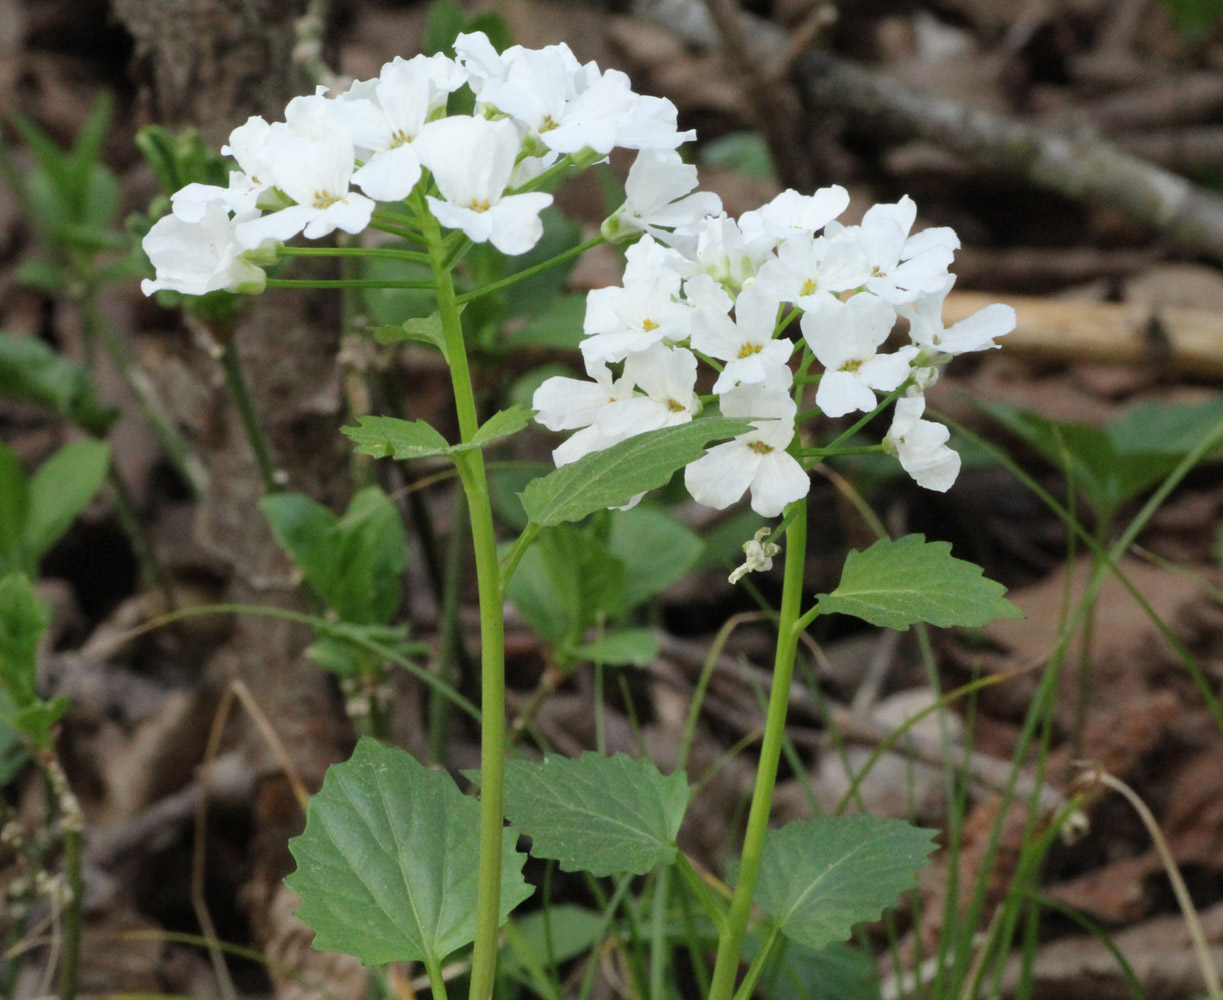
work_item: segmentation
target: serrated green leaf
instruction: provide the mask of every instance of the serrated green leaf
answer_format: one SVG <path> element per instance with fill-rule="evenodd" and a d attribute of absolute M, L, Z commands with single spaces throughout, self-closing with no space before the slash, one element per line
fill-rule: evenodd
<path fill-rule="evenodd" d="M 47 623 L 47 612 L 37 599 L 32 583 L 24 573 L 12 572 L 0 579 L 0 681 L 17 713 L 38 702 L 35 682 L 38 645 Z"/>
<path fill-rule="evenodd" d="M 874 959 L 869 951 L 849 944 L 833 943 L 816 950 L 809 949 L 790 939 L 774 950 L 772 957 L 767 960 L 759 980 L 762 1000 L 882 1000 L 880 980 Z M 753 957 L 761 942 L 758 937 L 754 942 L 750 936 L 745 942 L 744 958 Z"/>
<path fill-rule="evenodd" d="M 344 427 L 341 431 L 354 442 L 357 452 L 377 458 L 393 457 L 398 460 L 423 458 L 451 454 L 452 448 L 442 435 L 428 423 L 422 420 L 411 421 L 381 416 L 361 416 L 357 427 Z"/>
<path fill-rule="evenodd" d="M 298 868 L 285 881 L 303 902 L 296 915 L 316 931 L 315 948 L 351 953 L 369 966 L 394 961 L 440 961 L 474 939 L 480 806 L 474 798 L 463 795 L 445 772 L 428 770 L 403 750 L 384 747 L 368 736 L 359 742 L 350 761 L 329 768 L 321 790 L 309 801 L 305 831 L 289 843 Z M 514 850 L 516 835 L 507 829 L 504 836 L 501 921 L 532 892 L 520 875 L 525 856 Z"/>
<path fill-rule="evenodd" d="M 563 658 L 600 616 L 612 614 L 621 610 L 626 570 L 624 562 L 611 554 L 601 542 L 572 527 L 560 525 L 542 531 L 522 558 L 505 592 L 522 616 Z"/>
<path fill-rule="evenodd" d="M 26 571 L 34 574 L 38 562 L 86 508 L 106 477 L 110 459 L 110 445 L 98 440 L 84 440 L 65 445 L 41 465 L 30 480 L 30 510 L 23 534 L 23 547 L 27 561 Z"/>
<path fill-rule="evenodd" d="M 513 435 L 524 429 L 531 421 L 532 411 L 524 406 L 516 405 L 496 413 L 480 426 L 469 442 L 455 447 L 455 451 L 486 447 L 493 442 Z"/>
<path fill-rule="evenodd" d="M 654 661 L 658 656 L 660 649 L 659 641 L 653 632 L 639 629 L 626 629 L 610 632 L 595 640 L 577 647 L 572 653 L 575 659 L 619 666 L 623 665 L 644 666 Z"/>
<path fill-rule="evenodd" d="M 732 437 L 752 429 L 749 421 L 718 417 L 700 420 L 635 436 L 606 450 L 586 455 L 581 459 L 531 483 L 520 495 L 531 522 L 545 526 L 576 521 L 597 510 L 625 506 L 636 495 L 663 486 L 676 470 L 701 457 L 709 441 Z"/>
<path fill-rule="evenodd" d="M 942 627 L 960 626 L 975 627 L 1000 618 L 1021 618 L 1024 613 L 1003 597 L 1007 588 L 984 577 L 981 567 L 952 557 L 950 542 L 926 542 L 923 535 L 915 534 L 896 540 L 882 539 L 863 552 L 850 551 L 839 586 L 830 594 L 817 594 L 821 612 L 853 615 L 872 624 L 904 631 L 913 623 L 923 622 Z"/>
<path fill-rule="evenodd" d="M 532 856 L 558 860 L 562 871 L 587 871 L 597 876 L 626 873 L 644 874 L 659 864 L 671 863 L 677 855 L 675 840 L 690 794 L 683 771 L 664 778 L 650 759 L 636 760 L 621 753 L 608 758 L 588 752 L 573 760 L 550 754 L 540 764 L 519 760 L 507 761 L 505 774 L 506 814 L 515 828 L 533 838 Z"/>
<path fill-rule="evenodd" d="M 688 573 L 700 558 L 705 544 L 697 534 L 666 511 L 658 507 L 643 504 L 612 517 L 608 545 L 610 550 L 624 560 L 628 569 L 624 601 L 626 608 L 633 608 L 657 594 Z"/>
<path fill-rule="evenodd" d="M 934 831 L 920 829 L 902 821 L 863 815 L 838 817 L 824 816 L 789 824 L 766 834 L 755 901 L 789 938 L 813 950 L 848 938 L 855 923 L 878 918 L 883 908 L 892 905 L 901 893 L 915 887 L 917 874 L 934 848 Z"/>

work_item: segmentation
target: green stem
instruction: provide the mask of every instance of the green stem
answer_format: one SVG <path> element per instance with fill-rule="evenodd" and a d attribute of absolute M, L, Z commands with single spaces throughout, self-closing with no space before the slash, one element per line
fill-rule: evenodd
<path fill-rule="evenodd" d="M 393 288 L 430 290 L 434 287 L 432 281 L 424 279 L 405 280 L 365 279 L 281 279 L 267 278 L 266 288 L 306 288 L 321 289 L 344 288 L 369 288 L 382 289 Z"/>
<path fill-rule="evenodd" d="M 430 985 L 433 1000 L 449 1000 L 445 982 L 440 963 L 435 956 L 426 956 L 424 962 Z"/>
<path fill-rule="evenodd" d="M 773 676 L 755 785 L 748 818 L 738 878 L 725 929 L 720 935 L 709 1000 L 731 1000 L 763 856 L 763 849 L 782 744 L 799 631 L 796 627 L 800 612 L 806 544 L 806 499 L 793 504 L 795 515 L 787 526 L 785 568 Z"/>
<path fill-rule="evenodd" d="M 541 526 L 533 522 L 529 522 L 501 563 L 500 569 L 501 579 L 501 586 L 503 597 L 506 588 L 517 567 L 520 560 L 541 530 Z"/>
<path fill-rule="evenodd" d="M 482 451 L 476 449 L 455 455 L 455 463 L 466 495 L 475 558 L 481 627 L 482 716 L 481 737 L 481 808 L 476 929 L 470 987 L 470 1000 L 489 1000 L 492 994 L 498 943 L 504 814 L 505 694 L 504 663 L 504 627 L 501 580 L 489 492 Z M 478 415 L 452 277 L 447 265 L 438 221 L 422 211 L 421 219 L 429 254 L 462 442 L 469 442 L 478 429 Z"/>
<path fill-rule="evenodd" d="M 220 352 L 220 361 L 228 387 L 235 403 L 245 435 L 253 451 L 266 492 L 273 493 L 281 489 L 270 447 L 257 418 L 233 339 L 229 338 Z"/>
<path fill-rule="evenodd" d="M 120 523 L 127 535 L 141 572 L 142 580 L 145 586 L 154 587 L 162 594 L 167 608 L 173 610 L 177 605 L 170 582 L 158 560 L 144 520 L 140 516 L 125 481 L 112 461 L 107 470 L 107 478 L 112 490 L 111 501 Z"/>
<path fill-rule="evenodd" d="M 304 247 L 282 246 L 277 252 L 279 257 L 349 257 L 377 259 L 393 259 L 427 264 L 429 259 L 426 253 L 389 248 L 345 247 Z"/>
<path fill-rule="evenodd" d="M 530 278 L 561 263 L 568 261 L 597 246 L 607 242 L 601 235 L 569 249 L 541 263 L 514 273 L 504 278 L 458 296 L 456 301 L 461 305 L 499 291 Z"/>

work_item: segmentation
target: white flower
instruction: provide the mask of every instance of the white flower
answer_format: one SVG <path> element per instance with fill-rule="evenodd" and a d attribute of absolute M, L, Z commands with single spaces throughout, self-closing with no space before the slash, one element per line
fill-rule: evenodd
<path fill-rule="evenodd" d="M 736 385 L 763 382 L 772 369 L 786 365 L 794 347 L 791 340 L 773 338 L 779 302 L 766 291 L 753 284 L 742 291 L 736 299 L 734 320 L 717 309 L 698 309 L 694 318 L 691 340 L 693 349 L 727 363 L 713 387 L 713 393 L 724 393 Z"/>
<path fill-rule="evenodd" d="M 974 351 L 999 347 L 993 340 L 1014 330 L 1017 319 L 1015 311 L 1011 306 L 996 303 L 987 306 L 947 328 L 943 325 L 942 314 L 945 298 L 957 279 L 950 274 L 939 289 L 917 297 L 911 305 L 901 305 L 897 311 L 910 322 L 910 336 L 913 342 L 925 350 L 952 356 Z"/>
<path fill-rule="evenodd" d="M 772 570 L 773 557 L 780 553 L 781 547 L 776 543 L 764 541 L 771 533 L 771 528 L 765 527 L 758 530 L 751 540 L 743 544 L 742 548 L 746 557 L 745 561 L 730 574 L 728 580 L 732 585 L 748 573 Z"/>
<path fill-rule="evenodd" d="M 567 46 L 550 46 L 539 50 L 522 50 L 510 63 L 503 79 L 489 79 L 483 85 L 479 96 L 480 102 L 520 121 L 548 148 L 563 153 L 575 153 L 587 147 L 604 156 L 614 147 L 618 130 L 631 122 L 639 98 L 632 90 L 626 75 L 612 69 L 600 75 L 594 66 L 579 67 Z"/>
<path fill-rule="evenodd" d="M 678 255 L 647 236 L 627 250 L 623 287 L 596 289 L 588 293 L 584 329 L 588 337 L 581 344 L 582 353 L 588 360 L 619 361 L 634 351 L 641 351 L 665 339 L 675 343 L 686 341 L 690 333 L 693 311 L 692 306 L 678 300 L 682 280 L 674 265 Z"/>
<path fill-rule="evenodd" d="M 165 216 L 153 225 L 141 244 L 157 272 L 155 280 L 144 279 L 140 287 L 146 296 L 164 288 L 192 296 L 219 290 L 249 293 L 261 292 L 266 285 L 266 274 L 243 257 L 243 248 L 236 239 L 235 222 L 221 203 L 212 203 L 205 206 L 198 222 L 188 222 L 173 214 Z"/>
<path fill-rule="evenodd" d="M 222 154 L 234 157 L 241 169 L 230 172 L 227 187 L 197 183 L 188 184 L 171 196 L 172 209 L 175 215 L 187 222 L 199 222 L 208 205 L 218 201 L 235 214 L 245 214 L 255 210 L 259 196 L 272 186 L 269 155 L 269 140 L 274 128 L 261 117 L 252 116 L 242 125 L 232 131 L 228 143 L 221 148 Z"/>
<path fill-rule="evenodd" d="M 657 343 L 643 351 L 629 355 L 624 364 L 624 378 L 643 391 L 644 395 L 623 396 L 601 408 L 595 423 L 603 434 L 621 440 L 648 431 L 690 422 L 700 406 L 694 391 L 698 363 L 692 352 L 682 348 L 669 348 Z"/>
<path fill-rule="evenodd" d="M 918 348 L 907 346 L 890 355 L 877 354 L 876 350 L 888 337 L 896 318 L 895 310 L 886 302 L 867 293 L 859 293 L 844 303 L 828 295 L 813 302 L 800 320 L 803 337 L 825 369 L 816 394 L 816 404 L 828 417 L 838 417 L 857 410 L 868 411 L 876 406 L 875 390 L 889 392 L 897 388 L 909 377 L 911 360 L 918 354 Z"/>
<path fill-rule="evenodd" d="M 954 231 L 947 227 L 931 228 L 910 237 L 910 231 L 916 218 L 916 205 L 906 195 L 898 203 L 874 205 L 865 215 L 860 227 L 843 227 L 836 223 L 829 224 L 824 231 L 829 235 L 842 234 L 851 236 L 860 246 L 868 263 L 869 275 L 865 285 L 869 290 L 895 304 L 912 301 L 918 294 L 937 290 L 944 281 L 955 250 L 959 248 L 960 242 Z"/>
<path fill-rule="evenodd" d="M 745 234 L 735 220 L 723 215 L 706 217 L 692 229 L 696 236 L 696 247 L 685 255 L 688 261 L 681 267 L 686 276 L 706 274 L 726 287 L 740 289 L 749 283 L 772 257 L 775 241 L 766 234 Z M 775 295 L 776 301 L 783 301 L 782 295 Z"/>
<path fill-rule="evenodd" d="M 961 465 L 960 456 L 946 445 L 951 432 L 943 425 L 922 419 L 925 407 L 925 399 L 922 395 L 897 399 L 893 422 L 883 442 L 885 450 L 897 456 L 906 472 L 922 487 L 943 493 L 953 485 Z"/>
<path fill-rule="evenodd" d="M 470 88 L 478 97 L 487 82 L 504 80 L 514 59 L 523 51 L 522 46 L 512 46 L 503 53 L 498 53 L 484 32 L 458 34 L 454 46 L 457 58 L 467 73 Z"/>
<path fill-rule="evenodd" d="M 866 281 L 870 272 L 865 255 L 853 239 L 843 235 L 812 237 L 800 234 L 784 240 L 777 249 L 777 256 L 761 266 L 757 282 L 771 291 L 780 301 L 791 302 L 805 310 L 809 309 L 818 299 L 832 297 L 841 292 L 859 287 Z"/>
<path fill-rule="evenodd" d="M 844 187 L 834 185 L 817 190 L 813 195 L 803 195 L 792 189 L 787 189 L 757 210 L 744 213 L 739 220 L 740 228 L 746 233 L 764 233 L 778 242 L 800 234 L 813 235 L 843 212 L 849 205 L 849 194 Z"/>
<path fill-rule="evenodd" d="M 475 242 L 490 242 L 503 253 L 514 255 L 525 253 L 537 243 L 544 229 L 538 214 L 553 201 L 550 194 L 535 192 L 513 195 L 504 194 L 522 145 L 517 130 L 509 120 L 492 121 L 465 116 L 453 116 L 435 122 L 419 136 L 415 144 L 421 162 L 431 170 L 444 201 L 429 195 L 427 200 L 433 214 L 444 226 L 461 230 Z"/>
<path fill-rule="evenodd" d="M 647 149 L 640 152 L 630 169 L 625 183 L 626 201 L 602 226 L 604 237 L 612 240 L 637 231 L 645 232 L 666 243 L 695 251 L 696 239 L 693 230 L 704 217 L 721 212 L 721 199 L 712 192 L 692 192 L 698 183 L 696 167 L 683 162 L 679 154 L 671 149 Z"/>
<path fill-rule="evenodd" d="M 594 381 L 585 381 L 556 375 L 544 381 L 533 394 L 532 406 L 537 411 L 536 419 L 550 430 L 557 431 L 578 429 L 578 433 L 573 435 L 553 452 L 554 463 L 559 467 L 570 463 L 591 452 L 602 450 L 618 442 L 619 438 L 604 434 L 595 424 L 600 411 L 609 404 L 632 395 L 634 386 L 630 378 L 623 377 L 616 379 L 604 363 L 587 364 L 588 373 Z"/>
<path fill-rule="evenodd" d="M 808 475 L 797 460 L 786 451 L 794 436 L 795 405 L 783 388 L 761 383 L 736 388 L 721 397 L 721 410 L 724 416 L 761 417 L 753 422 L 756 429 L 711 449 L 685 469 L 685 484 L 695 501 L 717 509 L 723 509 L 740 499 L 745 491 L 751 490 L 751 508 L 763 517 L 778 516 L 787 504 L 806 495 L 810 486 Z"/>
<path fill-rule="evenodd" d="M 367 95 L 369 99 L 351 96 L 340 99 L 351 125 L 356 152 L 366 163 L 353 174 L 353 181 L 369 196 L 379 201 L 397 201 L 407 197 L 421 176 L 421 163 L 412 144 L 435 113 L 445 107 L 449 93 L 466 82 L 466 75 L 457 64 L 441 55 L 429 56 L 418 55 L 407 61 L 399 57 L 383 66 L 379 78 L 350 93 Z"/>
<path fill-rule="evenodd" d="M 368 225 L 375 204 L 371 199 L 348 189 L 354 166 L 354 150 L 351 133 L 334 101 L 316 95 L 295 98 L 286 109 L 287 125 L 273 126 L 269 139 L 269 171 L 271 182 L 297 204 L 239 224 L 237 230 L 239 240 L 245 247 L 254 247 L 269 239 L 285 241 L 300 233 L 311 239 L 323 237 L 338 229 L 357 234 Z"/>
<path fill-rule="evenodd" d="M 630 120 L 617 130 L 616 145 L 623 148 L 643 150 L 650 149 L 662 149 L 673 150 L 682 143 L 694 140 L 696 136 L 695 130 L 679 132 L 677 128 L 677 109 L 669 99 L 643 95 L 639 97 Z"/>

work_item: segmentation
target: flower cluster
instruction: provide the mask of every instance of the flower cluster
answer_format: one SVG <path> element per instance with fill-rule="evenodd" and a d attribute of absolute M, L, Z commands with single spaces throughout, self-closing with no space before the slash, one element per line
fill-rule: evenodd
<path fill-rule="evenodd" d="M 645 233 L 629 250 L 623 285 L 589 293 L 582 350 L 590 382 L 557 376 L 546 381 L 533 398 L 539 420 L 552 430 L 577 430 L 553 455 L 561 465 L 640 433 L 690 420 L 700 407 L 696 393 L 698 355 L 718 371 L 711 387 L 723 416 L 751 418 L 755 430 L 711 449 L 684 471 L 687 489 L 699 503 L 723 509 L 750 491 L 752 508 L 769 518 L 809 491 L 808 472 L 789 449 L 795 440 L 799 403 L 790 358 L 801 348 L 798 370 L 804 376 L 819 363 L 814 405 L 830 418 L 876 410 L 879 394 L 904 389 L 883 446 L 921 486 L 943 492 L 955 481 L 960 463 L 943 426 L 923 419 L 925 391 L 951 356 L 987 348 L 1016 325 L 1013 308 L 994 304 L 946 329 L 941 321 L 943 301 L 955 282 L 948 270 L 959 242 L 952 229 L 934 228 L 912 233 L 917 211 L 911 199 L 873 206 L 855 227 L 836 222 L 850 202 L 844 187 L 831 186 L 806 196 L 789 189 L 759 209 L 732 220 L 695 188 L 696 171 L 670 151 L 642 151 L 627 176 L 627 202 L 602 228 L 609 239 Z M 885 348 L 900 317 L 907 320 L 909 343 L 890 351 Z M 796 318 L 801 344 L 786 334 Z M 623 363 L 619 378 L 608 366 Z"/>
<path fill-rule="evenodd" d="M 913 232 L 917 209 L 909 198 L 871 207 L 857 226 L 838 223 L 850 200 L 844 188 L 832 185 L 807 196 L 790 189 L 755 211 L 728 218 L 715 194 L 697 191 L 696 170 L 676 150 L 695 133 L 678 131 L 676 109 L 668 100 L 634 94 L 624 73 L 580 63 L 566 45 L 498 52 L 481 32 L 458 36 L 455 59 L 439 55 L 394 60 L 373 80 L 359 81 L 334 97 L 320 92 L 290 101 L 282 123 L 253 117 L 233 132 L 222 151 L 238 161 L 226 187 L 193 183 L 173 195 L 172 213 L 155 224 L 143 244 L 157 271 L 143 290 L 259 292 L 267 281 L 262 269 L 285 240 L 380 228 L 376 203 L 402 203 L 511 256 L 529 251 L 543 234 L 540 213 L 553 199 L 536 188 L 545 174 L 567 165 L 589 166 L 617 147 L 639 151 L 626 180 L 626 201 L 601 227 L 604 239 L 631 244 L 622 286 L 593 290 L 588 296 L 582 351 L 589 380 L 550 377 L 533 397 L 538 421 L 553 431 L 575 431 L 553 454 L 561 465 L 648 431 L 691 421 L 701 410 L 699 360 L 714 370 L 711 387 L 721 414 L 750 420 L 753 430 L 709 450 L 685 470 L 685 484 L 698 502 L 722 509 L 750 492 L 752 508 L 770 518 L 809 490 L 809 477 L 795 440 L 806 385 L 817 382 L 813 404 L 829 418 L 876 410 L 880 394 L 899 393 L 893 423 L 882 444 L 921 486 L 946 491 L 958 474 L 959 458 L 947 445 L 947 428 L 924 419 L 924 392 L 954 355 L 991 347 L 1015 325 L 1013 309 L 994 304 L 947 329 L 941 319 L 957 237 L 946 227 Z M 449 114 L 450 96 L 465 86 L 474 99 L 473 114 Z M 887 349 L 898 319 L 906 320 L 908 344 Z"/>
<path fill-rule="evenodd" d="M 143 243 L 157 276 L 141 285 L 147 295 L 163 288 L 194 296 L 221 289 L 237 292 L 261 292 L 266 279 L 259 264 L 270 262 L 269 249 L 300 234 L 315 240 L 339 230 L 355 235 L 370 226 L 377 202 L 396 203 L 424 189 L 429 210 L 441 224 L 513 256 L 531 249 L 543 233 L 539 213 L 553 201 L 550 194 L 529 190 L 532 181 L 563 161 L 587 165 L 605 156 L 614 147 L 668 152 L 695 135 L 676 131 L 676 109 L 670 101 L 634 94 L 624 73 L 580 63 L 564 43 L 536 50 L 515 46 L 499 54 L 482 32 L 458 36 L 455 60 L 442 55 L 397 58 L 383 67 L 377 79 L 357 82 L 334 98 L 320 92 L 291 100 L 280 123 L 253 117 L 234 131 L 222 152 L 238 161 L 226 187 L 191 183 L 172 196 L 172 213 L 156 223 Z M 447 115 L 448 97 L 465 85 L 475 94 L 474 115 Z"/>

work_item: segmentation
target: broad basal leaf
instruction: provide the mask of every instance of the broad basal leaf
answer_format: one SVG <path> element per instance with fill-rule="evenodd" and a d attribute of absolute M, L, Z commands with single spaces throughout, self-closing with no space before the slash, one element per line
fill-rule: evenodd
<path fill-rule="evenodd" d="M 933 831 L 916 828 L 902 821 L 869 816 L 821 817 L 792 823 L 767 833 L 755 901 L 779 926 L 784 935 L 813 950 L 848 938 L 855 923 L 879 918 L 882 909 L 893 904 L 900 893 L 915 887 L 917 874 L 934 848 Z"/>
<path fill-rule="evenodd" d="M 830 594 L 817 595 L 821 612 L 851 614 L 872 624 L 904 631 L 913 623 L 923 622 L 939 626 L 980 626 L 998 618 L 1022 618 L 1024 613 L 1004 598 L 1005 586 L 984 578 L 980 566 L 951 557 L 949 542 L 926 542 L 923 535 L 913 534 L 897 540 L 882 539 L 863 552 L 850 551 L 839 586 Z"/>
<path fill-rule="evenodd" d="M 690 794 L 683 771 L 664 777 L 650 760 L 636 760 L 620 753 L 610 758 L 587 752 L 574 760 L 552 755 L 537 763 L 511 759 L 505 767 L 506 815 L 517 830 L 533 837 L 532 856 L 558 860 L 563 871 L 585 870 L 597 876 L 625 873 L 644 874 L 660 863 L 670 863 L 676 856 L 675 840 Z"/>
<path fill-rule="evenodd" d="M 685 575 L 696 563 L 705 548 L 703 539 L 664 509 L 644 504 L 612 517 L 608 542 L 610 550 L 625 561 L 628 570 L 624 601 L 626 607 L 634 607 L 660 592 Z"/>
<path fill-rule="evenodd" d="M 626 665 L 643 666 L 652 662 L 659 655 L 660 645 L 658 639 L 652 631 L 641 629 L 624 629 L 608 632 L 600 637 L 573 650 L 574 658 L 612 665 Z"/>
<path fill-rule="evenodd" d="M 352 954 L 368 965 L 428 959 L 439 961 L 474 939 L 480 804 L 460 792 L 446 772 L 428 770 L 403 750 L 384 747 L 371 738 L 362 738 L 349 762 L 329 768 L 321 790 L 309 802 L 305 832 L 289 843 L 298 868 L 285 882 L 304 900 L 297 915 L 316 931 L 315 947 Z M 525 857 L 514 850 L 515 833 L 505 831 L 500 919 L 531 894 L 520 873 Z"/>
<path fill-rule="evenodd" d="M 423 420 L 409 421 L 391 417 L 363 416 L 359 418 L 359 426 L 342 428 L 342 432 L 354 442 L 357 452 L 377 458 L 393 457 L 398 460 L 431 457 L 450 453 L 452 447 L 439 432 Z"/>
<path fill-rule="evenodd" d="M 719 417 L 700 420 L 639 435 L 605 450 L 590 454 L 530 484 L 520 495 L 531 522 L 546 526 L 578 520 L 597 510 L 626 505 L 636 495 L 664 485 L 675 471 L 702 456 L 709 441 L 736 436 L 752 428 L 747 421 Z"/>

